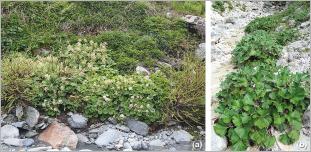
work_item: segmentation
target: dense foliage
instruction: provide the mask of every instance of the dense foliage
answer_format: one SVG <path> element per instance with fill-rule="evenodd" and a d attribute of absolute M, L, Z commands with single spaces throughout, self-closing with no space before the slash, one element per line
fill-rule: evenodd
<path fill-rule="evenodd" d="M 222 84 L 222 90 L 217 94 L 220 105 L 216 110 L 220 115 L 219 119 L 214 127 L 216 133 L 222 136 L 227 136 L 232 146 L 233 150 L 244 150 L 253 143 L 266 148 L 273 146 L 276 138 L 271 134 L 271 130 L 275 129 L 285 133 L 280 137 L 280 141 L 286 144 L 290 144 L 297 140 L 299 136 L 299 132 L 302 126 L 302 116 L 304 112 L 309 104 L 309 78 L 307 74 L 291 74 L 287 68 L 275 68 L 265 64 L 255 67 L 245 67 L 238 71 L 227 76 L 226 80 Z"/>
<path fill-rule="evenodd" d="M 203 102 L 204 90 L 204 71 L 199 71 L 194 75 L 188 70 L 200 64 L 199 68 L 204 68 L 204 63 L 195 59 L 195 65 L 185 60 L 185 64 L 182 69 L 168 68 L 171 70 L 162 69 L 161 62 L 171 60 L 182 61 L 186 54 L 192 54 L 202 38 L 196 33 L 189 32 L 186 23 L 178 16 L 166 17 L 166 10 L 172 9 L 177 15 L 191 13 L 203 15 L 204 11 L 204 2 L 71 2 L 2 2 L 2 12 L 1 25 L 3 62 L 1 67 L 2 76 L 2 95 L 3 111 L 8 112 L 16 105 L 31 105 L 37 107 L 39 111 L 50 116 L 56 116 L 69 111 L 82 113 L 91 118 L 104 120 L 109 117 L 113 117 L 120 121 L 129 117 L 149 123 L 159 122 L 164 123 L 177 117 L 170 117 L 178 111 L 192 113 L 199 113 L 196 108 L 183 108 L 195 104 L 200 105 L 200 113 L 204 107 Z M 200 84 L 199 88 L 194 91 L 195 98 L 188 93 L 181 101 L 174 90 L 188 89 L 175 84 L 182 82 L 193 89 L 196 84 Z M 150 71 L 150 76 L 136 73 L 135 68 L 139 65 L 145 67 Z M 202 123 L 205 115 L 200 115 L 200 122 L 188 120 L 194 118 L 187 115 L 183 121 L 188 121 L 192 123 Z M 176 107 L 175 101 L 185 103 L 182 109 Z M 191 77 L 191 81 L 186 82 L 187 77 Z M 172 110 L 167 110 L 166 107 L 172 107 Z"/>
<path fill-rule="evenodd" d="M 246 65 L 251 64 L 249 63 L 255 64 L 262 63 L 262 62 L 270 64 L 274 62 L 279 56 L 281 52 L 281 45 L 278 44 L 276 39 L 270 34 L 266 32 L 261 30 L 257 30 L 257 31 L 243 37 L 241 41 L 237 44 L 236 48 L 233 51 L 233 56 L 232 60 L 237 66 Z"/>
<path fill-rule="evenodd" d="M 276 61 L 280 55 L 283 46 L 295 39 L 299 35 L 295 27 L 300 23 L 308 19 L 309 11 L 309 2 L 292 2 L 286 10 L 267 17 L 257 18 L 249 23 L 245 30 L 247 33 L 233 51 L 233 62 L 238 67 L 237 71 L 227 75 L 226 79 L 222 83 L 221 90 L 217 95 L 219 102 L 216 112 L 220 114 L 214 126 L 215 131 L 219 136 L 227 137 L 233 150 L 240 151 L 245 150 L 250 146 L 256 145 L 262 148 L 271 148 L 277 139 L 284 144 L 291 144 L 298 140 L 302 126 L 302 116 L 304 112 L 309 105 L 310 96 L 309 94 L 310 90 L 309 83 L 310 78 L 309 73 L 291 73 L 287 67 L 281 67 L 276 65 Z M 282 134 L 276 139 L 273 133 L 275 129 Z M 293 20 L 294 25 L 289 25 L 288 20 Z"/>

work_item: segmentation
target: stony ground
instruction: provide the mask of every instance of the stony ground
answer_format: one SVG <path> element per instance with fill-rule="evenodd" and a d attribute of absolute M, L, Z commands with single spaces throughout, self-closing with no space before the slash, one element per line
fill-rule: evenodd
<path fill-rule="evenodd" d="M 226 75 L 235 70 L 231 62 L 231 53 L 237 44 L 245 34 L 244 30 L 247 24 L 255 18 L 270 15 L 277 11 L 282 10 L 284 6 L 275 6 L 270 3 L 260 2 L 233 2 L 233 10 L 226 9 L 222 14 L 212 10 L 211 22 L 212 22 L 212 74 L 212 110 L 217 106 L 217 100 L 215 96 L 218 91 L 219 91 L 221 82 L 224 80 Z M 301 72 L 309 70 L 310 62 L 310 35 L 309 31 L 310 21 L 301 24 L 299 30 L 302 35 L 297 41 L 295 41 L 284 47 L 282 56 L 278 62 L 279 65 L 288 66 L 292 72 Z M 299 141 L 292 145 L 284 145 L 278 142 L 271 150 L 275 151 L 284 150 L 294 151 L 297 150 L 310 150 L 310 132 L 309 123 L 305 123 L 304 129 L 302 131 Z M 227 140 L 216 135 L 214 131 L 212 131 L 212 150 L 218 151 L 229 150 L 227 146 Z M 250 147 L 247 151 L 259 151 L 258 147 Z M 306 112 L 304 119 L 310 121 L 309 117 L 310 113 Z M 212 122 L 218 115 L 213 112 L 212 111 Z M 278 133 L 275 133 L 276 136 Z"/>
<path fill-rule="evenodd" d="M 191 134 L 196 134 L 199 136 L 195 137 L 188 132 L 188 128 L 182 127 L 176 123 L 172 123 L 171 126 L 155 131 L 151 131 L 150 126 L 143 122 L 131 119 L 127 119 L 124 124 L 120 124 L 111 118 L 104 122 L 91 124 L 83 115 L 70 113 L 60 118 L 50 118 L 42 115 L 34 108 L 28 107 L 26 108 L 16 108 L 15 114 L 3 115 L 1 134 L 3 144 L 1 144 L 2 151 L 67 151 L 71 150 L 82 151 L 89 151 L 116 150 L 120 151 L 147 150 L 168 150 L 173 151 L 188 150 L 192 150 L 192 141 L 195 139 L 200 139 L 203 141 L 205 132 L 203 127 L 198 126 Z M 16 116 L 20 116 L 23 115 L 20 119 Z"/>

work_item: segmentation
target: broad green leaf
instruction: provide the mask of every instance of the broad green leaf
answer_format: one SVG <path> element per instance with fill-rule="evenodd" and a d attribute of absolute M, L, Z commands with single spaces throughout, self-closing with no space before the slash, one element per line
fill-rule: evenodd
<path fill-rule="evenodd" d="M 239 128 L 235 128 L 234 130 L 241 139 L 248 139 L 248 130 L 244 128 L 238 127 Z"/>
<path fill-rule="evenodd" d="M 227 127 L 225 126 L 223 126 L 219 124 L 215 124 L 214 127 L 214 129 L 215 133 L 222 137 L 224 137 L 226 135 L 227 131 Z"/>
<path fill-rule="evenodd" d="M 234 125 L 238 127 L 242 125 L 242 121 L 240 117 L 236 116 L 233 116 L 233 120 L 232 121 Z"/>
<path fill-rule="evenodd" d="M 293 141 L 297 141 L 298 140 L 300 135 L 298 130 L 293 130 L 288 133 L 288 137 L 290 137 Z"/>
<path fill-rule="evenodd" d="M 242 142 L 244 141 L 238 141 L 238 142 L 232 145 L 232 150 L 235 151 L 245 151 L 247 149 L 247 145 L 244 143 Z"/>
<path fill-rule="evenodd" d="M 266 128 L 270 125 L 271 121 L 271 118 L 267 117 L 269 118 L 262 117 L 260 118 L 259 119 L 255 121 L 254 125 L 261 129 Z"/>
<path fill-rule="evenodd" d="M 276 125 L 280 125 L 285 122 L 285 117 L 281 117 L 280 115 L 275 115 L 274 118 L 274 124 Z"/>
<path fill-rule="evenodd" d="M 289 138 L 287 134 L 282 134 L 282 136 L 281 134 L 279 138 L 280 142 L 282 142 L 284 144 L 288 145 L 292 143 L 291 139 Z"/>
<path fill-rule="evenodd" d="M 254 104 L 253 100 L 249 94 L 246 94 L 244 97 L 243 101 L 245 105 L 253 105 Z"/>
<path fill-rule="evenodd" d="M 275 137 L 273 136 L 268 135 L 264 137 L 266 138 L 265 139 L 263 144 L 264 144 L 266 148 L 268 148 L 272 147 L 275 143 Z"/>
<path fill-rule="evenodd" d="M 242 118 L 242 123 L 244 124 L 248 123 L 251 119 L 251 117 L 244 113 L 242 113 L 246 115 L 242 115 L 241 120 Z"/>

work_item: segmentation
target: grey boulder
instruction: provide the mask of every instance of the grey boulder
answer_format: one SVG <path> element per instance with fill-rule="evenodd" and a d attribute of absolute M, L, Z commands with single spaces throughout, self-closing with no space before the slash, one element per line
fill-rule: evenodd
<path fill-rule="evenodd" d="M 40 114 L 36 109 L 30 106 L 28 106 L 26 110 L 26 122 L 29 126 L 30 127 L 34 127 L 38 122 Z"/>
<path fill-rule="evenodd" d="M 146 123 L 132 119 L 128 119 L 126 122 L 127 125 L 129 129 L 136 133 L 137 134 L 144 136 L 146 136 L 147 135 L 149 130 L 149 126 Z"/>
<path fill-rule="evenodd" d="M 71 115 L 68 119 L 68 122 L 71 127 L 74 128 L 83 128 L 87 126 L 87 120 L 88 122 L 87 118 L 86 118 L 83 116 L 79 114 L 75 114 Z"/>

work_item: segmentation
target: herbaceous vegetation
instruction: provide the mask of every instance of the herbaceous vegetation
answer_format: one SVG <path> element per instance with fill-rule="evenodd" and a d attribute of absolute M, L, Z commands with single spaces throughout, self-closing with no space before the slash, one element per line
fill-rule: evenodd
<path fill-rule="evenodd" d="M 276 66 L 276 61 L 281 54 L 282 47 L 297 38 L 299 34 L 295 27 L 300 23 L 308 20 L 309 10 L 309 2 L 293 2 L 285 10 L 270 16 L 255 19 L 248 24 L 245 30 L 247 33 L 237 45 L 233 52 L 233 63 L 238 67 L 237 71 L 228 75 L 221 85 L 221 91 L 218 92 L 217 97 L 219 101 L 219 105 L 215 111 L 219 113 L 219 117 L 215 122 L 214 129 L 217 134 L 228 139 L 231 149 L 236 150 L 245 150 L 250 146 L 256 145 L 266 149 L 272 147 L 278 139 L 282 144 L 291 144 L 298 140 L 302 126 L 302 116 L 304 112 L 309 105 L 310 95 L 309 79 L 310 79 L 309 73 L 292 73 L 285 67 Z M 272 133 L 276 130 L 282 134 L 277 138 Z M 294 20 L 295 25 L 289 25 L 288 19 Z"/>
<path fill-rule="evenodd" d="M 167 2 L 163 3 L 155 2 L 2 2 L 1 30 L 2 60 L 2 110 L 9 112 L 17 105 L 33 105 L 46 115 L 56 116 L 69 111 L 82 113 L 89 117 L 104 120 L 111 116 L 120 121 L 128 117 L 134 118 L 149 123 L 165 123 L 173 119 L 192 125 L 204 123 L 204 115 L 199 115 L 204 109 L 204 62 L 198 60 L 192 55 L 198 44 L 204 40 L 196 33 L 189 32 L 186 24 L 178 15 L 168 19 L 163 10 L 170 8 L 178 14 L 192 13 L 203 16 L 204 8 L 203 2 Z M 162 66 L 159 62 L 166 62 L 170 60 L 181 60 L 181 68 Z M 138 65 L 146 67 L 152 74 L 146 75 L 136 73 L 135 69 Z M 196 84 L 201 86 L 195 89 Z M 186 92 L 192 88 L 192 92 Z"/>

